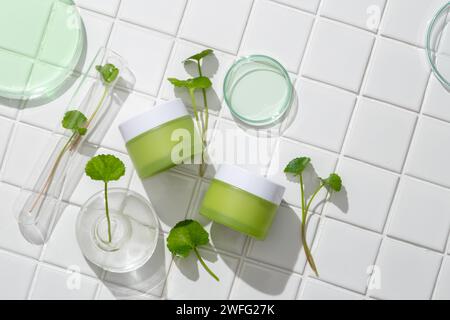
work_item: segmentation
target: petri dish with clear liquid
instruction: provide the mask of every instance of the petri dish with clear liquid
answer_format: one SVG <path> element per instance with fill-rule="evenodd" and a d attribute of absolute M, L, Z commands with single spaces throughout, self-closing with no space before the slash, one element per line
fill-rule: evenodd
<path fill-rule="evenodd" d="M 440 82 L 448 89 L 450 89 L 450 2 L 448 2 L 443 7 L 438 10 L 429 25 L 426 42 L 427 54 L 430 65 L 433 73 Z"/>
<path fill-rule="evenodd" d="M 4 98 L 19 100 L 43 98 L 49 98 L 56 95 L 70 77 L 82 59 L 85 39 L 83 24 L 77 8 L 72 0 L 1 0 L 0 5 L 0 71 L 0 96 Z"/>
<path fill-rule="evenodd" d="M 280 120 L 289 108 L 292 102 L 293 92 L 293 88 L 288 74 L 284 67 L 277 61 L 267 56 L 261 55 L 252 55 L 240 59 L 231 67 L 226 76 L 224 83 L 224 94 L 225 100 L 232 114 L 241 121 L 249 125 L 258 127 L 267 126 L 275 123 Z"/>

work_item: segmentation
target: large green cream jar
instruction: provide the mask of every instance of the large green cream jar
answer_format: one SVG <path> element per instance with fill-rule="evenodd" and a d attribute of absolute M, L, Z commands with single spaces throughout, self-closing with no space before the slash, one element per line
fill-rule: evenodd
<path fill-rule="evenodd" d="M 144 179 L 169 169 L 180 163 L 189 163 L 196 155 L 201 153 L 202 147 L 200 140 L 192 119 L 183 102 L 179 99 L 175 99 L 158 105 L 151 109 L 120 124 L 119 128 L 126 145 L 127 151 L 140 178 Z"/>
<path fill-rule="evenodd" d="M 204 216 L 216 222 L 235 230 L 263 241 L 266 236 L 271 226 L 284 194 L 285 188 L 263 177 L 236 166 L 226 165 L 222 165 L 217 172 L 208 189 L 205 195 L 199 212 Z"/>

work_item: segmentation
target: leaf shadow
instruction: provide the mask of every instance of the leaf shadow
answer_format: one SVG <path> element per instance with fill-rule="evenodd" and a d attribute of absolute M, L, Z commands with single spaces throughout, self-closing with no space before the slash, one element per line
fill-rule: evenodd
<path fill-rule="evenodd" d="M 211 78 L 215 76 L 218 70 L 219 66 L 219 62 L 217 58 L 214 54 L 212 54 L 202 59 L 202 71 L 204 76 Z M 221 108 L 221 101 L 215 90 L 213 88 L 209 88 L 206 92 L 209 110 L 215 112 L 219 112 Z M 185 88 L 181 88 L 173 87 L 174 95 L 179 98 L 184 102 L 186 106 L 193 107 L 190 95 Z M 184 67 L 187 73 L 192 77 L 198 77 L 199 75 L 197 64 L 194 62 L 189 61 L 184 63 Z M 197 105 L 199 106 L 199 110 L 203 110 L 204 106 L 202 90 L 196 90 L 195 94 Z"/>
<path fill-rule="evenodd" d="M 303 176 L 304 192 L 306 201 L 308 201 L 320 184 L 320 178 L 315 169 L 313 164 L 309 164 L 304 170 L 302 176 Z M 296 176 L 285 172 L 286 177 L 288 181 L 293 182 L 299 184 L 299 198 L 300 196 L 300 180 L 299 176 Z M 310 211 L 315 211 L 326 201 L 326 197 L 316 198 L 317 200 L 310 209 Z"/>
<path fill-rule="evenodd" d="M 329 199 L 331 203 L 333 203 L 342 213 L 347 214 L 349 210 L 349 203 L 347 189 L 343 185 L 342 188 L 339 192 L 332 192 Z"/>

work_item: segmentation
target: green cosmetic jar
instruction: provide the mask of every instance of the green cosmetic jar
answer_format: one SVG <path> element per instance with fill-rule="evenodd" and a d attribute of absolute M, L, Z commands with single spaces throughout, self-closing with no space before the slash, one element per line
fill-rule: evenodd
<path fill-rule="evenodd" d="M 273 182 L 263 177 L 236 166 L 226 165 L 222 165 L 217 172 L 208 189 L 204 197 L 200 210 L 200 214 L 216 222 L 224 225 L 232 229 L 260 240 L 265 238 L 270 228 L 285 191 L 284 187 Z"/>
<path fill-rule="evenodd" d="M 193 159 L 195 155 L 200 154 L 202 150 L 201 142 L 191 117 L 184 104 L 180 99 L 165 102 L 119 125 L 119 129 L 125 142 L 128 153 L 138 174 L 141 179 L 148 178 L 182 163 L 188 163 Z"/>

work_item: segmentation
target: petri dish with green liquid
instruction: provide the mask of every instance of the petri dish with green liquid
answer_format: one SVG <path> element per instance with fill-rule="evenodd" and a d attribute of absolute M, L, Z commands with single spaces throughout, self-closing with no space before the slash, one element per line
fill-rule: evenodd
<path fill-rule="evenodd" d="M 293 88 L 288 74 L 284 67 L 277 61 L 270 57 L 262 55 L 252 55 L 240 59 L 231 67 L 226 76 L 224 83 L 224 94 L 225 100 L 232 114 L 241 121 L 249 125 L 258 127 L 271 125 L 279 121 L 289 108 L 292 102 L 293 94 Z"/>
<path fill-rule="evenodd" d="M 72 0 L 0 0 L 0 97 L 19 100 L 41 98 L 49 98 L 56 95 L 70 77 L 77 65 L 81 62 L 85 36 L 82 21 L 77 9 Z"/>

